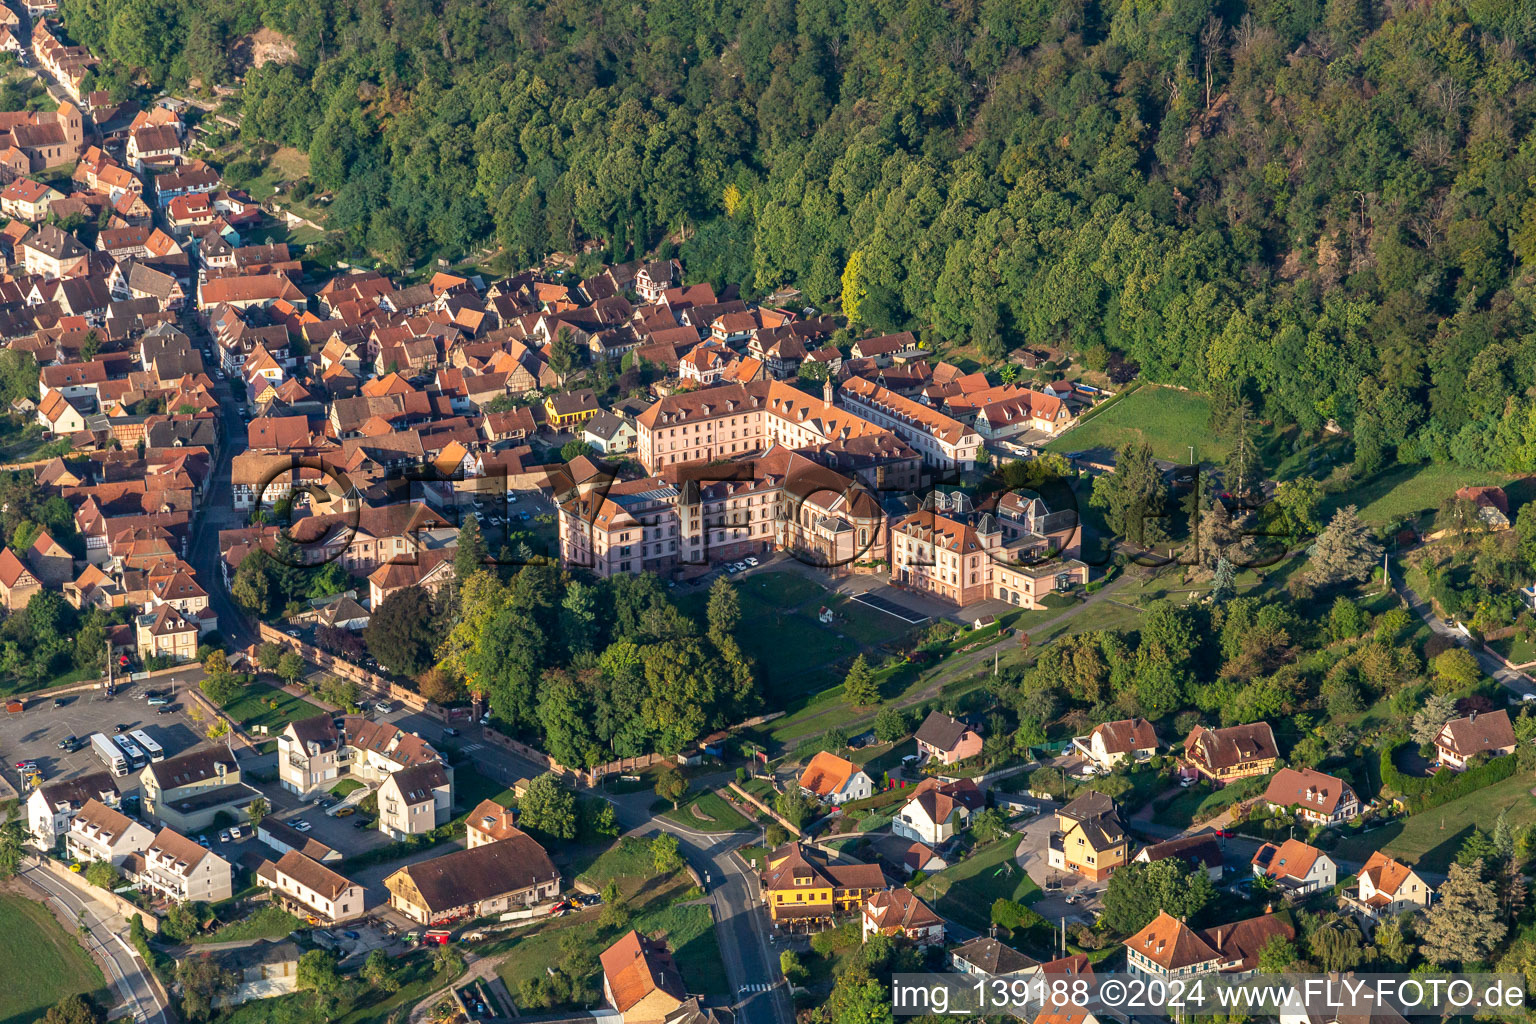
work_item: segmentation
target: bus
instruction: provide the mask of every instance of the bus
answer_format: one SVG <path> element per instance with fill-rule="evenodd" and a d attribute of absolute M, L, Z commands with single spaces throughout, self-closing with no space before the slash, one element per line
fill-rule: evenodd
<path fill-rule="evenodd" d="M 143 730 L 133 730 L 128 733 L 134 743 L 146 754 L 151 763 L 158 763 L 165 759 L 164 749 Z"/>
<path fill-rule="evenodd" d="M 149 762 L 144 752 L 125 735 L 118 735 L 113 737 L 115 743 L 127 758 L 130 768 L 136 771 L 145 767 Z"/>
<path fill-rule="evenodd" d="M 91 735 L 90 742 L 94 752 L 114 777 L 122 777 L 127 775 L 130 770 L 128 762 L 123 753 L 105 734 L 98 732 Z"/>

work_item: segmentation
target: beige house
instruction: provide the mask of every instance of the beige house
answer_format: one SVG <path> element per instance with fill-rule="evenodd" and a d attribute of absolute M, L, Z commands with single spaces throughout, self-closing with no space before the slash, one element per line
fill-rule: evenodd
<path fill-rule="evenodd" d="M 1337 865 L 1324 851 L 1294 838 L 1280 844 L 1266 843 L 1255 853 L 1252 862 L 1254 876 L 1271 878 L 1286 894 L 1300 895 L 1331 887 L 1337 882 Z"/>
<path fill-rule="evenodd" d="M 1475 755 L 1483 754 L 1493 757 L 1511 754 L 1515 751 L 1516 739 L 1507 711 L 1501 709 L 1493 712 L 1476 713 L 1447 722 L 1435 740 L 1437 755 L 1436 764 L 1461 771 Z"/>
<path fill-rule="evenodd" d="M 443 766 L 437 763 L 426 763 L 404 768 L 387 776 L 378 788 L 379 830 L 398 841 L 414 835 L 427 833 L 448 820 L 451 814 L 451 782 Z"/>
<path fill-rule="evenodd" d="M 1360 812 L 1360 803 L 1353 789 L 1343 780 L 1309 768 L 1296 769 L 1282 768 L 1272 776 L 1263 798 L 1272 808 L 1281 810 L 1294 809 L 1294 813 L 1304 821 L 1314 824 L 1329 824 L 1346 821 L 1358 816 Z"/>
<path fill-rule="evenodd" d="M 663 1024 L 687 998 L 686 988 L 670 952 L 664 943 L 648 939 L 631 930 L 602 952 L 600 960 L 603 971 L 603 988 L 606 1002 L 620 1014 L 624 1024 Z"/>
<path fill-rule="evenodd" d="M 107 807 L 94 798 L 89 798 L 72 819 L 66 837 L 66 852 L 72 859 L 83 862 L 105 861 L 119 868 L 131 856 L 145 849 L 154 840 L 154 833 L 120 812 Z"/>
<path fill-rule="evenodd" d="M 1427 909 L 1432 902 L 1433 890 L 1412 868 L 1389 857 L 1380 851 L 1374 851 L 1358 873 L 1358 887 L 1349 904 L 1372 921 L 1394 918 L 1405 911 L 1418 911 Z"/>
<path fill-rule="evenodd" d="M 87 264 L 89 252 L 74 236 L 53 225 L 43 225 L 23 238 L 18 248 L 24 270 L 28 274 L 38 275 L 48 279 L 56 279 L 73 276 L 81 271 Z"/>
<path fill-rule="evenodd" d="M 190 618 L 171 605 L 165 604 L 135 618 L 137 647 L 140 658 L 167 657 L 178 663 L 195 660 L 201 627 L 197 620 Z"/>
<path fill-rule="evenodd" d="M 541 846 L 524 833 L 514 837 L 407 865 L 386 877 L 384 883 L 390 894 L 389 906 L 412 920 L 428 926 L 505 912 L 555 898 L 560 891 L 560 875 Z"/>
<path fill-rule="evenodd" d="M 13 613 L 25 609 L 32 596 L 42 589 L 41 582 L 10 548 L 0 549 L 0 599 L 3 599 L 6 610 Z"/>
<path fill-rule="evenodd" d="M 241 821 L 248 819 L 246 807 L 261 796 L 260 792 L 242 783 L 239 764 L 227 747 L 211 746 L 147 765 L 140 774 L 144 814 L 185 834 L 210 828 L 221 812 Z"/>
<path fill-rule="evenodd" d="M 365 905 L 364 887 L 297 851 L 290 850 L 276 862 L 264 861 L 256 871 L 257 884 L 272 891 L 277 902 L 301 917 L 313 917 L 326 926 L 337 924 L 363 916 Z"/>
<path fill-rule="evenodd" d="M 515 817 L 512 811 L 487 798 L 474 808 L 466 820 L 467 845 L 470 849 L 526 834 L 515 826 Z"/>
<path fill-rule="evenodd" d="M 944 921 L 929 907 L 907 888 L 899 888 L 875 893 L 864 903 L 861 914 L 861 933 L 864 941 L 876 934 L 904 938 L 920 946 L 943 945 L 945 938 Z"/>
<path fill-rule="evenodd" d="M 442 765 L 441 755 L 425 740 L 386 722 L 372 722 L 360 715 L 349 715 L 338 718 L 328 713 L 289 723 L 278 738 L 278 779 L 285 790 L 305 796 L 330 788 L 343 777 L 351 778 L 376 787 L 394 773 L 418 765 Z M 450 785 L 447 803 L 451 805 L 451 773 L 445 769 Z"/>
<path fill-rule="evenodd" d="M 143 854 L 144 867 L 137 874 L 137 882 L 169 899 L 209 903 L 228 898 L 233 894 L 231 863 L 171 828 L 161 830 Z"/>
<path fill-rule="evenodd" d="M 63 194 L 43 183 L 27 178 L 17 178 L 0 191 L 0 212 L 9 217 L 31 223 L 37 223 L 47 218 L 49 207 L 54 201 L 64 198 Z"/>
<path fill-rule="evenodd" d="M 1270 774 L 1278 758 L 1278 747 L 1270 725 L 1266 722 L 1258 722 L 1212 730 L 1198 724 L 1186 739 L 1184 763 L 1190 771 L 1220 785 L 1246 777 Z"/>

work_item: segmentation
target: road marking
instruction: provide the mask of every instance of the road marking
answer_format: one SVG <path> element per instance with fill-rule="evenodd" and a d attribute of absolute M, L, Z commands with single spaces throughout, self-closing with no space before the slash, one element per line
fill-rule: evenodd
<path fill-rule="evenodd" d="M 479 743 L 470 743 L 460 748 L 461 752 L 465 752 L 465 753 L 483 749 L 484 745 Z"/>

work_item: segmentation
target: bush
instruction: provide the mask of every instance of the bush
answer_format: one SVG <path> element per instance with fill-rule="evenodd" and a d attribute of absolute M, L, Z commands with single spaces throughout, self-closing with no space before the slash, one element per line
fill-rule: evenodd
<path fill-rule="evenodd" d="M 1400 794 L 1412 814 L 1434 808 L 1511 777 L 1518 768 L 1518 758 L 1514 756 L 1495 757 L 1480 764 L 1474 763 L 1463 772 L 1441 771 L 1430 777 L 1421 778 L 1404 775 L 1395 764 L 1395 756 L 1409 741 L 1403 738 L 1384 744 L 1380 756 L 1380 775 L 1383 786 Z"/>

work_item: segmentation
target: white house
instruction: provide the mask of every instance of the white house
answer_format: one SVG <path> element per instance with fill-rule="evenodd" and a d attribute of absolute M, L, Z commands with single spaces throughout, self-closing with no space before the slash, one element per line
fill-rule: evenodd
<path fill-rule="evenodd" d="M 861 930 L 864 941 L 875 934 L 906 938 L 920 946 L 940 945 L 944 942 L 945 930 L 943 920 L 907 888 L 879 891 L 871 896 L 863 904 L 861 918 Z"/>
<path fill-rule="evenodd" d="M 926 779 L 916 787 L 911 798 L 900 809 L 892 821 L 892 830 L 895 834 L 934 846 L 941 845 L 968 826 L 971 815 L 984 805 L 984 798 L 975 784 L 968 779 L 942 785 L 935 779 Z"/>
<path fill-rule="evenodd" d="M 1426 910 L 1432 902 L 1433 890 L 1412 868 L 1387 856 L 1380 851 L 1374 851 L 1358 873 L 1358 886 L 1354 901 L 1355 907 L 1372 920 L 1393 918 L 1405 911 Z"/>
<path fill-rule="evenodd" d="M 33 846 L 42 851 L 52 851 L 69 830 L 71 821 L 89 801 L 95 800 L 108 809 L 118 809 L 119 795 L 110 773 L 102 771 L 68 780 L 47 783 L 32 791 L 27 800 L 28 839 Z"/>
<path fill-rule="evenodd" d="M 364 890 L 362 886 L 299 852 L 290 849 L 277 862 L 263 861 L 256 873 L 257 884 L 272 891 L 279 904 L 302 916 L 312 916 L 330 924 L 337 924 L 362 916 L 365 904 Z"/>
<path fill-rule="evenodd" d="M 140 884 L 172 900 L 208 903 L 226 899 L 233 895 L 233 877 L 231 863 L 171 828 L 164 828 L 143 851 L 144 867 L 136 876 Z"/>
<path fill-rule="evenodd" d="M 1142 717 L 1098 724 L 1086 737 L 1075 737 L 1072 744 L 1095 765 L 1107 771 L 1123 760 L 1138 762 L 1150 759 L 1155 753 L 1159 743 L 1153 725 Z"/>
<path fill-rule="evenodd" d="M 1253 875 L 1272 879 L 1287 894 L 1300 895 L 1331 887 L 1337 882 L 1337 868 L 1335 863 L 1326 853 L 1299 840 L 1289 839 L 1281 844 L 1266 843 L 1258 850 L 1252 861 Z"/>
<path fill-rule="evenodd" d="M 105 861 L 119 868 L 131 854 L 141 853 L 153 841 L 154 835 L 148 828 L 92 798 L 87 800 L 70 822 L 66 840 L 66 851 L 73 859 L 83 862 Z"/>
<path fill-rule="evenodd" d="M 824 751 L 815 754 L 800 777 L 799 785 L 805 793 L 827 803 L 838 805 L 848 801 L 868 798 L 873 793 L 873 785 L 868 775 L 850 761 Z"/>

